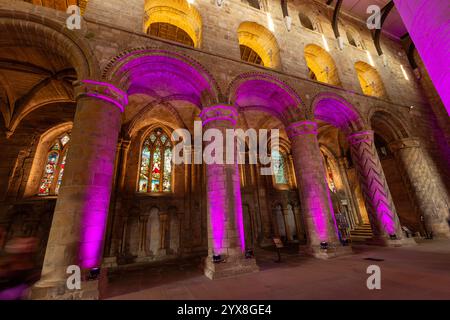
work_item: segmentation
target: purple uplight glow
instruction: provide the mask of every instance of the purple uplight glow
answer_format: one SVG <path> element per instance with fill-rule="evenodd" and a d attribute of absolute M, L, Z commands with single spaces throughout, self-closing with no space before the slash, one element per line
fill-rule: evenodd
<path fill-rule="evenodd" d="M 241 193 L 240 186 L 240 178 L 238 174 L 239 172 L 239 168 L 237 163 L 235 166 L 236 167 L 235 171 L 234 184 L 234 197 L 236 217 L 236 221 L 238 229 L 241 251 L 244 252 L 246 247 L 245 242 L 245 236 L 243 216 L 242 205 Z"/>
<path fill-rule="evenodd" d="M 86 92 L 86 96 L 97 98 L 108 102 L 116 106 L 123 112 L 124 112 L 125 107 L 128 103 L 128 98 L 127 94 L 113 85 L 108 83 L 101 82 L 90 80 L 83 80 L 80 82 L 103 88 L 108 88 L 105 90 L 94 92 Z M 111 97 L 111 93 L 107 92 L 108 90 L 115 94 L 119 99 L 114 99 Z"/>
<path fill-rule="evenodd" d="M 412 39 L 441 98 L 447 110 L 447 112 L 450 116 L 450 76 L 449 67 L 450 63 L 449 59 L 450 45 L 450 6 L 448 1 L 436 0 L 394 0 L 397 9 Z"/>
<path fill-rule="evenodd" d="M 219 174 L 215 174 L 223 171 L 223 165 L 213 164 L 209 164 L 207 170 L 211 171 L 208 175 L 207 183 L 208 187 L 207 194 L 208 198 L 210 221 L 210 226 L 212 231 L 213 251 L 213 255 L 218 255 L 223 254 L 223 242 L 225 230 L 226 211 L 227 191 L 224 185 L 223 177 Z"/>
<path fill-rule="evenodd" d="M 108 207 L 110 196 L 109 190 L 102 188 L 99 191 L 97 186 L 96 190 L 91 193 L 96 194 L 96 198 L 86 202 L 86 207 L 84 208 L 81 223 L 81 233 L 79 251 L 79 260 L 80 266 L 84 269 L 88 269 L 100 266 L 101 262 L 102 249 L 103 245 L 103 240 L 107 222 L 108 211 Z M 86 197 L 92 197 L 88 192 Z"/>

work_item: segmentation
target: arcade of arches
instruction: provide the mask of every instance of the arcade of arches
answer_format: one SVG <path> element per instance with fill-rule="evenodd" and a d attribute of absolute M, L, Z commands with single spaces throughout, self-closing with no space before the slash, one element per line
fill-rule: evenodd
<path fill-rule="evenodd" d="M 335 61 L 330 53 L 315 44 L 306 45 L 303 52 L 310 74 L 301 79 L 273 72 L 269 68 L 282 70 L 282 54 L 275 36 L 265 27 L 255 22 L 241 22 L 235 31 L 236 49 L 246 63 L 209 55 L 201 51 L 205 29 L 198 10 L 185 1 L 149 1 L 145 3 L 144 30 L 140 45 L 109 55 L 97 56 L 88 37 L 54 29 L 50 17 L 44 22 L 16 20 L 0 15 L 0 30 L 7 28 L 0 42 L 0 145 L 3 151 L 0 161 L 0 227 L 6 231 L 0 239 L 0 247 L 15 236 L 33 236 L 39 238 L 42 276 L 34 291 L 36 297 L 54 297 L 56 293 L 48 288 L 60 288 L 58 295 L 71 296 L 64 288 L 67 265 L 78 264 L 87 272 L 97 267 L 109 268 L 197 255 L 205 255 L 205 275 L 212 279 L 259 270 L 256 261 L 250 254 L 273 244 L 273 238 L 279 238 L 288 246 L 299 246 L 300 251 L 324 259 L 351 253 L 352 242 L 396 246 L 416 244 L 413 237 L 449 237 L 447 221 L 449 201 L 439 168 L 424 146 L 427 142 L 417 135 L 407 112 L 394 112 L 399 106 L 377 98 L 387 99 L 386 89 L 376 69 L 360 60 L 351 71 L 363 94 L 346 93 Z M 175 129 L 186 129 L 195 137 L 194 121 L 201 121 L 204 129 L 280 129 L 280 148 L 269 152 L 274 164 L 274 175 L 261 175 L 261 164 L 190 164 L 176 165 L 171 162 L 175 144 L 171 136 Z M 214 259 L 223 259 L 224 263 L 214 263 Z"/>

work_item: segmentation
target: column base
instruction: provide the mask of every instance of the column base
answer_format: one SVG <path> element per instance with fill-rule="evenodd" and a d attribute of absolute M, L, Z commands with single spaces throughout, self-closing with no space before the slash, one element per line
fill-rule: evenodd
<path fill-rule="evenodd" d="M 372 245 L 390 247 L 398 247 L 409 246 L 413 246 L 417 245 L 417 242 L 412 238 L 402 237 L 404 238 L 393 240 L 388 238 L 381 237 L 377 238 L 368 239 L 366 242 L 367 245 Z"/>
<path fill-rule="evenodd" d="M 38 282 L 32 287 L 29 299 L 36 300 L 98 300 L 100 295 L 99 284 L 99 280 L 94 280 L 90 281 L 81 281 L 81 290 L 68 290 L 66 282 L 56 282 L 50 283 L 43 281 Z"/>
<path fill-rule="evenodd" d="M 350 245 L 346 246 L 342 246 L 339 242 L 335 245 L 330 245 L 328 249 L 321 249 L 319 244 L 315 246 L 309 245 L 303 245 L 299 246 L 299 253 L 307 255 L 312 256 L 319 259 L 324 259 L 324 260 L 348 255 L 352 255 L 353 253 L 352 247 Z"/>
<path fill-rule="evenodd" d="M 255 258 L 251 258 L 247 259 L 243 256 L 233 257 L 228 256 L 224 261 L 216 263 L 213 262 L 213 258 L 209 255 L 205 260 L 204 272 L 205 276 L 212 280 L 230 277 L 237 276 L 243 274 L 257 272 L 259 271 L 259 267 L 257 266 Z"/>

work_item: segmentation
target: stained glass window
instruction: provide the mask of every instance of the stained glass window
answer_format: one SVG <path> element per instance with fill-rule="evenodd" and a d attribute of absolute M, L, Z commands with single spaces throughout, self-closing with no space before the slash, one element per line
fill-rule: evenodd
<path fill-rule="evenodd" d="M 144 142 L 142 149 L 138 191 L 143 193 L 154 192 L 170 192 L 172 184 L 172 145 L 168 136 L 161 128 L 157 128 L 148 135 Z"/>
<path fill-rule="evenodd" d="M 272 150 L 271 154 L 274 170 L 275 183 L 278 184 L 288 184 L 287 174 L 286 161 L 285 156 L 277 150 Z"/>
<path fill-rule="evenodd" d="M 57 195 L 59 191 L 61 185 L 64 172 L 64 168 L 66 161 L 67 153 L 70 140 L 70 133 L 65 133 L 65 134 L 56 139 L 51 146 L 47 156 L 46 162 L 42 178 L 40 182 L 38 193 L 39 196 L 46 196 Z"/>

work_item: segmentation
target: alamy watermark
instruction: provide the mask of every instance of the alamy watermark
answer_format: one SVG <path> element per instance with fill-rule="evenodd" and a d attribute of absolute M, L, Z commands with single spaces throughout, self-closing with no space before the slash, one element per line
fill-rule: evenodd
<path fill-rule="evenodd" d="M 186 129 L 177 129 L 172 132 L 172 139 L 176 144 L 173 150 L 172 159 L 173 164 L 177 165 L 184 164 L 247 164 L 258 164 L 258 159 L 261 166 L 261 175 L 272 175 L 276 170 L 277 163 L 274 164 L 272 157 L 273 151 L 279 151 L 280 134 L 278 129 L 262 129 L 258 130 L 252 129 L 245 130 L 241 129 L 225 129 L 225 137 L 221 130 L 212 128 L 202 131 L 202 121 L 194 121 L 194 139 L 192 139 L 191 133 Z M 203 148 L 204 142 L 208 144 Z"/>

